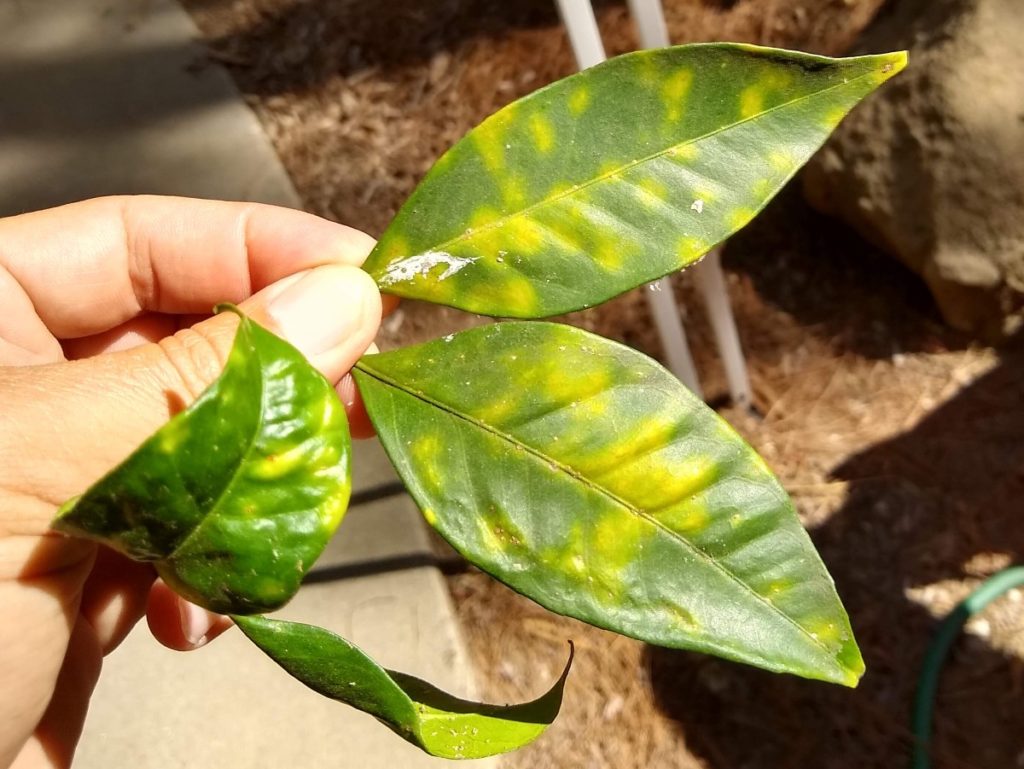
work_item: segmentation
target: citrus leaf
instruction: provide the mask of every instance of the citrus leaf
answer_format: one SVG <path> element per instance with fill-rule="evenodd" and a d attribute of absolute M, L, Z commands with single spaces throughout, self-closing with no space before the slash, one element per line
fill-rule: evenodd
<path fill-rule="evenodd" d="M 275 609 L 289 600 L 341 521 L 350 493 L 350 439 L 345 413 L 333 387 L 296 349 L 243 316 L 223 373 L 191 406 L 171 419 L 121 464 L 82 495 L 63 506 L 53 526 L 60 531 L 95 539 L 133 559 L 152 562 L 161 577 L 177 592 L 196 603 L 217 612 L 252 613 Z"/>
<path fill-rule="evenodd" d="M 553 722 L 560 709 L 564 685 L 572 663 L 572 651 L 561 677 L 548 692 L 532 702 L 504 707 L 480 704 L 457 699 L 419 679 L 382 668 L 355 646 L 337 635 L 319 627 L 256 616 L 233 618 L 244 633 L 287 672 L 318 693 L 347 704 L 376 717 L 405 739 L 433 755 L 453 759 L 480 758 L 514 750 L 533 741 Z"/>
<path fill-rule="evenodd" d="M 837 59 L 737 44 L 697 44 L 624 55 L 543 88 L 496 112 L 448 151 L 427 174 L 382 237 L 364 266 L 385 292 L 497 316 L 537 319 L 587 307 L 692 263 L 713 246 L 746 224 L 809 158 L 853 105 L 906 65 L 905 53 Z"/>
<path fill-rule="evenodd" d="M 506 322 L 478 328 L 414 347 L 362 358 L 354 372 L 363 400 L 387 453 L 429 522 L 472 563 L 551 610 L 658 645 L 703 651 L 772 670 L 854 685 L 863 671 L 863 662 L 831 580 L 797 518 L 791 501 L 761 459 L 727 424 L 658 364 L 633 350 L 572 327 L 546 323 Z"/>

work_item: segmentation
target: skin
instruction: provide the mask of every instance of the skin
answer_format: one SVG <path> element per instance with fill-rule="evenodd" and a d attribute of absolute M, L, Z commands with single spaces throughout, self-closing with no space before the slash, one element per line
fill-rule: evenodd
<path fill-rule="evenodd" d="M 246 314 L 295 345 L 336 385 L 356 436 L 369 434 L 369 425 L 348 371 L 371 345 L 382 317 L 382 300 L 372 280 L 359 268 L 374 242 L 361 232 L 303 213 L 264 205 L 150 197 L 112 197 L 0 220 L 0 613 L 0 767 L 69 767 L 104 656 L 115 648 L 144 614 L 156 639 L 176 650 L 198 649 L 230 625 L 228 620 L 185 603 L 154 578 L 152 570 L 95 545 L 48 531 L 57 507 L 109 471 L 172 415 L 189 404 L 218 374 L 229 351 L 238 321 L 231 313 L 208 317 L 211 306 L 220 301 L 236 302 Z"/>

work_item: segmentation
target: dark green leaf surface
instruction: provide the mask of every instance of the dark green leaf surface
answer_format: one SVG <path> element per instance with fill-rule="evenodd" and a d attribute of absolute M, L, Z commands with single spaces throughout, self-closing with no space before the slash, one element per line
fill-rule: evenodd
<path fill-rule="evenodd" d="M 365 266 L 385 292 L 497 316 L 537 319 L 587 307 L 694 262 L 714 245 L 745 225 L 807 160 L 855 103 L 905 66 L 905 53 L 837 59 L 736 44 L 698 44 L 624 55 L 535 92 L 495 113 L 446 153 L 430 171 L 381 238 Z"/>
<path fill-rule="evenodd" d="M 350 440 L 345 413 L 333 387 L 296 349 L 244 317 L 223 373 L 189 408 L 174 417 L 119 466 L 80 497 L 64 506 L 54 524 L 55 529 L 97 540 L 137 560 L 152 561 L 163 579 L 187 599 L 218 612 L 251 613 L 274 609 L 289 600 L 341 521 L 350 493 Z"/>
<path fill-rule="evenodd" d="M 471 562 L 552 610 L 659 645 L 704 651 L 773 670 L 854 685 L 863 671 L 863 663 L 833 584 L 796 516 L 791 501 L 755 452 L 721 419 L 659 365 L 631 349 L 565 325 L 509 322 L 478 328 L 415 347 L 362 358 L 354 374 L 382 443 L 428 521 Z"/>
<path fill-rule="evenodd" d="M 256 616 L 234 618 L 242 631 L 266 653 L 294 677 L 319 693 L 372 714 L 405 739 L 433 755 L 454 759 L 480 758 L 514 750 L 536 739 L 556 717 L 560 708 L 565 681 L 572 663 L 572 653 L 560 678 L 548 692 L 533 702 L 503 707 L 479 704 L 457 699 L 416 678 L 384 669 L 348 641 L 322 628 Z"/>

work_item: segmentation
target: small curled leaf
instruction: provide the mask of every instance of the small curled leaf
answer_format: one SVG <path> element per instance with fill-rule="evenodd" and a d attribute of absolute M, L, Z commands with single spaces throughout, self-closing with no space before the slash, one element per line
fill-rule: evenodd
<path fill-rule="evenodd" d="M 318 693 L 347 704 L 376 717 L 402 737 L 432 755 L 452 759 L 481 758 L 514 750 L 533 741 L 553 722 L 560 709 L 564 685 L 572 663 L 572 650 L 561 677 L 548 692 L 532 702 L 508 706 L 485 705 L 458 699 L 417 678 L 382 668 L 353 644 L 323 628 L 259 616 L 234 617 L 244 634 L 291 675 Z"/>
<path fill-rule="evenodd" d="M 201 606 L 222 613 L 253 613 L 271 610 L 287 603 L 341 521 L 350 495 L 350 439 L 345 411 L 330 383 L 292 346 L 243 316 L 223 373 L 191 406 L 174 417 L 117 467 L 82 495 L 62 506 L 53 525 L 59 531 L 94 539 L 136 560 L 152 562 L 162 578 L 178 593 Z"/>

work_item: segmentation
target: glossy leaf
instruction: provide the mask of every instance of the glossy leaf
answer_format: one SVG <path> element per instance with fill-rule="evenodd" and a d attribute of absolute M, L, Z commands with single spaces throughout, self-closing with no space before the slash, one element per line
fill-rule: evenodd
<path fill-rule="evenodd" d="M 160 576 L 177 592 L 196 603 L 218 612 L 252 613 L 270 610 L 284 604 L 293 594 L 339 524 L 350 494 L 350 440 L 345 413 L 333 387 L 295 348 L 244 317 L 222 375 L 187 409 L 174 417 L 120 465 L 81 496 L 62 507 L 54 526 L 58 530 L 95 539 L 134 559 L 153 562 Z"/>
<path fill-rule="evenodd" d="M 474 703 L 455 698 L 419 679 L 382 668 L 359 649 L 344 639 L 322 628 L 258 616 L 234 618 L 242 631 L 267 654 L 293 676 L 317 692 L 375 716 L 402 737 L 433 755 L 455 759 L 480 758 L 514 750 L 533 741 L 553 722 L 560 708 L 564 686 L 572 661 L 572 652 L 560 678 L 548 692 L 532 702 L 504 707 Z"/>
<path fill-rule="evenodd" d="M 837 59 L 737 44 L 698 44 L 624 55 L 528 95 L 491 116 L 444 155 L 422 181 L 382 237 L 365 266 L 385 292 L 497 316 L 537 319 L 587 307 L 692 263 L 722 240 L 745 225 L 808 159 L 853 105 L 906 65 L 905 53 Z"/>
<path fill-rule="evenodd" d="M 658 645 L 698 650 L 782 672 L 855 685 L 864 665 L 831 580 L 797 518 L 789 498 L 755 452 L 733 430 L 662 367 L 633 350 L 567 325 L 505 322 L 471 330 L 422 345 L 362 358 L 354 375 L 383 445 L 429 522 L 471 562 L 547 608 Z"/>

